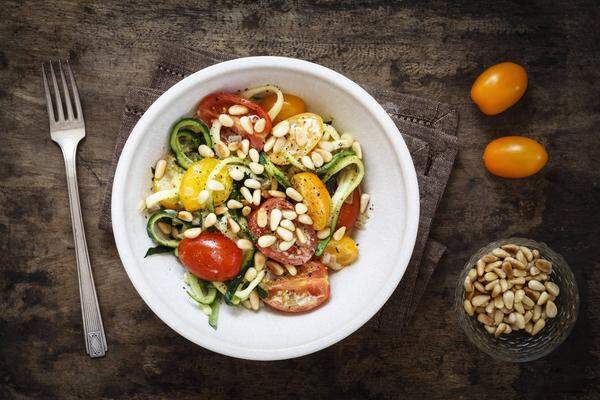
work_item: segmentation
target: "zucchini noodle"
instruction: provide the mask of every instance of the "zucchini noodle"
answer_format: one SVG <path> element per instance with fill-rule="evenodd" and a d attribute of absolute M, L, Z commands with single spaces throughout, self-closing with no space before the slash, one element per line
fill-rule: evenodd
<path fill-rule="evenodd" d="M 210 134 L 213 144 L 214 145 L 215 145 L 220 142 L 221 142 L 220 136 L 220 132 L 222 125 L 218 120 L 214 120 L 212 123 L 210 130 Z"/>
<path fill-rule="evenodd" d="M 270 118 L 273 120 L 277 117 L 283 106 L 284 100 L 283 94 L 281 90 L 275 86 L 271 85 L 266 85 L 258 87 L 249 89 L 241 93 L 240 95 L 248 99 L 259 94 L 270 91 L 275 92 L 277 97 L 276 101 L 272 107 L 268 112 Z"/>
<path fill-rule="evenodd" d="M 242 300 L 242 301 L 247 299 L 254 288 L 261 282 L 264 277 L 267 271 L 263 270 L 258 273 L 258 274 L 250 283 L 246 288 L 242 290 L 238 290 L 235 292 L 235 296 Z"/>

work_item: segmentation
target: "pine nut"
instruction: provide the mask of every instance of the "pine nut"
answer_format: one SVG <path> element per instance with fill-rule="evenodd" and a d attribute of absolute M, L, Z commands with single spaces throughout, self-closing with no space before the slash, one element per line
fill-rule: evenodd
<path fill-rule="evenodd" d="M 297 218 L 297 214 L 295 211 L 289 210 L 285 210 L 283 211 L 282 212 L 283 218 L 284 218 L 291 221 Z M 300 204 L 299 202 L 298 204 Z"/>
<path fill-rule="evenodd" d="M 239 225 L 233 218 L 229 217 L 228 216 L 227 222 L 229 226 L 231 231 L 236 234 L 239 233 L 240 229 L 241 229 Z"/>
<path fill-rule="evenodd" d="M 198 147 L 198 151 L 201 156 L 205 158 L 213 158 L 215 155 L 214 151 L 208 146 L 204 144 L 202 144 Z"/>
<path fill-rule="evenodd" d="M 541 271 L 545 273 L 549 273 L 551 271 L 552 267 L 552 263 L 544 259 L 537 259 L 536 261 L 535 259 L 534 265 Z"/>
<path fill-rule="evenodd" d="M 232 142 L 227 145 L 228 149 L 232 152 L 237 151 L 240 147 L 240 141 L 236 141 Z"/>
<path fill-rule="evenodd" d="M 162 221 L 159 221 L 157 225 L 163 234 L 168 235 L 170 234 L 172 230 L 172 226 Z"/>
<path fill-rule="evenodd" d="M 520 301 L 519 303 L 514 303 L 513 308 L 519 313 L 524 314 L 525 312 L 525 310 L 523 305 Z"/>
<path fill-rule="evenodd" d="M 244 181 L 244 186 L 245 186 L 251 189 L 260 189 L 261 185 L 261 184 L 258 180 L 251 178 L 249 178 Z"/>
<path fill-rule="evenodd" d="M 166 160 L 162 159 L 156 163 L 154 174 L 154 179 L 159 180 L 164 176 L 167 164 Z"/>
<path fill-rule="evenodd" d="M 284 264 L 284 266 L 289 274 L 292 276 L 294 276 L 297 274 L 297 270 L 296 267 L 290 264 Z"/>
<path fill-rule="evenodd" d="M 211 190 L 212 191 L 223 191 L 225 188 L 223 184 L 221 182 L 211 179 L 206 184 L 207 189 Z"/>
<path fill-rule="evenodd" d="M 309 241 L 308 240 L 303 230 L 301 229 L 296 229 L 295 231 L 298 239 L 298 242 L 301 244 L 305 244 Z"/>
<path fill-rule="evenodd" d="M 243 179 L 244 179 L 245 174 L 244 171 L 236 166 L 233 166 L 228 169 L 230 177 L 236 181 L 240 181 Z"/>
<path fill-rule="evenodd" d="M 260 306 L 260 299 L 258 293 L 254 289 L 250 294 L 248 299 L 250 303 L 252 310 L 255 311 L 259 310 Z"/>
<path fill-rule="evenodd" d="M 217 221 L 217 217 L 215 213 L 210 213 L 204 218 L 203 225 L 204 229 L 206 229 L 214 225 Z"/>
<path fill-rule="evenodd" d="M 266 126 L 266 120 L 263 118 L 261 118 L 257 120 L 254 125 L 254 131 L 257 133 L 262 133 L 264 130 Z"/>
<path fill-rule="evenodd" d="M 494 262 L 487 264 L 485 268 L 485 272 L 491 272 L 498 267 L 502 265 L 503 262 L 501 261 L 498 261 Z"/>
<path fill-rule="evenodd" d="M 484 279 L 489 282 L 490 282 L 494 280 L 498 279 L 498 275 L 492 272 L 486 272 L 488 273 L 484 274 Z"/>
<path fill-rule="evenodd" d="M 504 308 L 504 304 L 502 296 L 498 296 L 494 297 L 494 304 L 495 308 L 500 309 Z"/>
<path fill-rule="evenodd" d="M 560 291 L 559 286 L 553 282 L 546 282 L 545 285 L 545 287 L 549 294 L 556 297 L 557 296 L 559 295 Z"/>
<path fill-rule="evenodd" d="M 545 286 L 540 282 L 536 280 L 530 280 L 528 283 L 528 287 L 533 290 L 539 291 L 543 291 L 545 290 Z"/>
<path fill-rule="evenodd" d="M 532 299 L 525 295 L 522 300 L 521 302 L 524 306 L 532 308 L 534 307 L 535 303 Z"/>
<path fill-rule="evenodd" d="M 524 315 L 524 321 L 526 325 L 530 320 L 531 320 L 533 315 L 532 311 L 528 310 Z"/>
<path fill-rule="evenodd" d="M 255 189 L 253 193 L 253 199 L 252 204 L 256 206 L 259 206 L 261 202 L 261 190 L 259 189 Z"/>
<path fill-rule="evenodd" d="M 344 235 L 346 231 L 346 227 L 344 226 L 342 226 L 334 232 L 333 237 L 334 240 L 337 241 L 341 240 Z"/>
<path fill-rule="evenodd" d="M 264 235 L 260 237 L 259 237 L 257 242 L 258 246 L 263 248 L 267 248 L 274 244 L 277 240 L 275 236 L 273 235 Z"/>
<path fill-rule="evenodd" d="M 215 144 L 215 151 L 218 157 L 222 159 L 229 157 L 231 153 L 228 147 L 223 142 L 219 142 Z"/>
<path fill-rule="evenodd" d="M 241 141 L 241 149 L 245 155 L 247 155 L 249 151 L 250 147 L 250 143 L 248 139 L 245 139 Z"/>
<path fill-rule="evenodd" d="M 485 290 L 488 291 L 492 290 L 499 284 L 499 280 L 496 279 L 496 280 L 490 282 L 485 285 Z"/>
<path fill-rule="evenodd" d="M 474 287 L 481 293 L 485 293 L 486 291 L 484 287 L 480 282 L 476 281 L 474 283 Z"/>
<path fill-rule="evenodd" d="M 189 239 L 193 239 L 197 237 L 201 234 L 202 230 L 201 228 L 197 227 L 193 228 L 191 228 L 184 231 L 183 233 L 184 237 Z"/>
<path fill-rule="evenodd" d="M 276 137 L 271 135 L 266 141 L 263 147 L 263 150 L 265 153 L 270 151 L 273 147 L 277 139 Z"/>
<path fill-rule="evenodd" d="M 544 327 L 545 325 L 545 320 L 541 318 L 537 320 L 533 326 L 531 334 L 533 336 L 537 335 Z"/>
<path fill-rule="evenodd" d="M 300 202 L 303 200 L 303 196 L 295 189 L 291 187 L 288 187 L 286 190 L 286 195 L 296 202 Z"/>
<path fill-rule="evenodd" d="M 290 249 L 295 243 L 295 239 L 291 240 L 293 241 L 281 241 L 278 246 L 278 249 L 283 252 L 284 252 Z"/>
<path fill-rule="evenodd" d="M 485 314 L 479 314 L 477 318 L 478 321 L 486 325 L 491 326 L 493 325 L 494 321 L 492 318 Z"/>
<path fill-rule="evenodd" d="M 254 130 L 253 125 L 251 120 L 248 116 L 244 116 L 240 118 L 240 123 L 245 132 L 251 135 L 254 134 Z"/>
<path fill-rule="evenodd" d="M 275 142 L 275 143 L 272 150 L 274 154 L 275 153 L 280 153 L 287 145 L 287 140 L 283 137 L 279 137 Z"/>
<path fill-rule="evenodd" d="M 228 110 L 229 114 L 236 116 L 247 114 L 249 111 L 247 107 L 242 105 L 235 104 L 235 105 L 230 106 Z"/>
<path fill-rule="evenodd" d="M 330 236 L 331 231 L 329 227 L 327 227 L 317 232 L 317 235 L 318 239 L 325 239 Z"/>
<path fill-rule="evenodd" d="M 358 141 L 354 141 L 351 147 L 352 147 L 352 149 L 356 154 L 359 159 L 361 159 L 363 158 L 362 149 L 360 144 Z"/>
<path fill-rule="evenodd" d="M 494 326 L 492 326 L 484 325 L 484 328 L 489 334 L 494 335 L 497 328 Z"/>
<path fill-rule="evenodd" d="M 289 121 L 285 120 L 283 120 L 274 126 L 271 132 L 272 136 L 278 138 L 284 137 L 289 132 L 290 128 L 290 126 Z"/>
<path fill-rule="evenodd" d="M 507 279 L 501 279 L 500 282 L 501 289 L 502 293 L 508 291 L 508 284 L 506 280 Z"/>
<path fill-rule="evenodd" d="M 260 159 L 260 157 L 259 153 L 255 148 L 251 148 L 250 150 L 249 148 L 248 154 L 253 163 L 259 163 Z"/>
<path fill-rule="evenodd" d="M 302 165 L 308 169 L 313 170 L 314 170 L 315 167 L 314 164 L 309 156 L 305 155 L 301 157 L 301 159 Z"/>
<path fill-rule="evenodd" d="M 293 233 L 288 230 L 281 227 L 279 227 L 275 229 L 277 234 L 282 240 L 287 241 L 292 241 L 293 239 Z"/>
<path fill-rule="evenodd" d="M 500 285 L 498 280 L 493 288 L 492 293 L 491 292 L 492 297 L 501 297 L 499 296 L 502 292 L 501 291 L 501 287 Z M 503 307 L 499 307 L 497 308 L 501 308 Z"/>
<path fill-rule="evenodd" d="M 250 170 L 257 175 L 259 175 L 263 173 L 265 169 L 263 165 L 259 163 L 255 162 L 251 162 L 249 165 Z M 256 149 L 252 149 L 250 150 L 254 150 Z"/>
<path fill-rule="evenodd" d="M 370 195 L 366 193 L 362 193 L 364 194 L 361 194 L 360 203 L 360 212 L 362 215 L 366 211 L 370 201 Z"/>
<path fill-rule="evenodd" d="M 473 269 L 470 269 L 467 275 L 471 281 L 472 281 L 476 280 L 477 276 L 477 274 L 476 269 L 472 268 Z"/>
<path fill-rule="evenodd" d="M 508 325 L 504 323 L 500 322 L 502 323 L 499 323 L 494 334 L 497 337 L 506 332 Z"/>
<path fill-rule="evenodd" d="M 476 265 L 477 275 L 481 277 L 484 274 L 486 263 L 481 259 L 477 261 Z"/>
<path fill-rule="evenodd" d="M 323 157 L 322 157 L 320 153 L 312 151 L 311 156 L 310 156 L 315 168 L 317 168 L 321 167 L 324 163 Z"/>
<path fill-rule="evenodd" d="M 494 255 L 490 253 L 489 253 L 485 255 L 480 259 L 485 263 L 490 263 L 495 262 L 499 260 L 499 258 Z"/>
<path fill-rule="evenodd" d="M 286 196 L 286 194 L 285 193 L 278 190 L 269 190 L 268 192 L 270 196 L 280 198 L 285 198 Z"/>
<path fill-rule="evenodd" d="M 254 247 L 252 242 L 250 240 L 246 239 L 238 239 L 236 243 L 239 249 L 240 248 L 242 250 L 250 250 Z M 255 270 L 254 270 L 255 272 L 257 271 Z"/>
<path fill-rule="evenodd" d="M 313 151 L 316 152 L 322 156 L 324 162 L 326 163 L 332 160 L 333 156 L 331 153 L 331 152 L 324 150 L 320 148 L 318 148 Z"/>
<path fill-rule="evenodd" d="M 477 295 L 472 298 L 471 302 L 474 307 L 478 307 L 485 306 L 487 305 L 490 299 L 490 296 L 488 295 Z"/>
<path fill-rule="evenodd" d="M 506 261 L 510 262 L 513 266 L 522 270 L 526 269 L 526 265 L 518 260 L 512 257 L 506 257 L 505 260 Z"/>
<path fill-rule="evenodd" d="M 311 225 L 313 224 L 313 220 L 312 219 L 308 214 L 302 214 L 298 216 L 298 221 L 303 224 L 307 225 Z"/>
<path fill-rule="evenodd" d="M 231 199 L 227 201 L 227 207 L 230 209 L 238 209 L 243 208 L 243 204 L 237 200 Z"/>
<path fill-rule="evenodd" d="M 496 249 L 492 250 L 492 254 L 502 259 L 509 257 L 510 257 L 510 254 L 506 251 L 500 248 L 494 248 Z"/>
<path fill-rule="evenodd" d="M 549 300 L 549 296 L 547 292 L 544 291 L 539 297 L 537 301 L 537 304 L 541 306 L 542 305 L 546 304 Z"/>
<path fill-rule="evenodd" d="M 294 127 L 294 139 L 297 144 L 301 147 L 305 146 L 308 141 L 308 133 L 305 127 L 300 125 L 298 125 Z"/>
<path fill-rule="evenodd" d="M 190 222 L 194 219 L 193 218 L 192 214 L 188 211 L 179 211 L 177 215 L 179 219 L 186 222 Z"/>
<path fill-rule="evenodd" d="M 262 253 L 260 251 L 256 251 L 254 255 L 254 266 L 258 272 L 264 269 L 266 262 L 266 256 Z"/>
<path fill-rule="evenodd" d="M 267 260 L 266 263 L 267 268 L 274 274 L 279 276 L 283 274 L 284 270 L 282 266 L 278 263 L 272 260 Z"/>
<path fill-rule="evenodd" d="M 465 300 L 463 304 L 465 310 L 469 316 L 473 316 L 474 314 L 474 310 L 472 305 L 470 301 L 469 300 Z"/>
<path fill-rule="evenodd" d="M 332 142 L 325 141 L 321 141 L 317 144 L 319 148 L 331 153 L 334 149 L 334 144 L 333 146 Z"/>
<path fill-rule="evenodd" d="M 261 228 L 263 228 L 267 226 L 268 222 L 268 216 L 266 211 L 264 208 L 260 208 L 257 212 L 257 225 Z"/>
<path fill-rule="evenodd" d="M 271 231 L 275 231 L 279 225 L 281 221 L 282 217 L 282 211 L 276 208 L 271 211 L 269 221 Z"/>
<path fill-rule="evenodd" d="M 503 301 L 506 308 L 510 310 L 511 309 L 513 308 L 515 297 L 514 293 L 511 291 L 507 291 L 503 293 Z"/>
<path fill-rule="evenodd" d="M 250 214 L 251 214 L 252 210 L 251 207 L 247 206 L 244 206 L 242 209 L 242 215 L 246 217 L 247 216 Z"/>
<path fill-rule="evenodd" d="M 308 207 L 303 203 L 297 203 L 295 206 L 295 211 L 298 215 L 307 213 L 308 209 Z"/>
<path fill-rule="evenodd" d="M 528 262 L 526 257 L 523 252 L 524 251 L 519 250 L 516 254 L 516 256 L 515 256 L 517 260 L 524 264 L 527 264 Z"/>
<path fill-rule="evenodd" d="M 234 125 L 234 121 L 233 120 L 229 115 L 225 114 L 220 114 L 218 118 L 219 122 L 224 126 L 227 127 L 231 127 Z"/>
<path fill-rule="evenodd" d="M 279 225 L 284 228 L 288 230 L 293 232 L 296 228 L 293 222 L 287 219 L 282 219 Z"/>
<path fill-rule="evenodd" d="M 530 322 L 527 322 L 525 326 L 525 328 L 524 328 L 527 333 L 531 334 L 533 326 L 534 325 Z"/>
<path fill-rule="evenodd" d="M 546 304 L 545 311 L 547 317 L 550 318 L 555 318 L 557 314 L 558 311 L 556 306 L 554 302 L 550 300 L 548 300 Z"/>
<path fill-rule="evenodd" d="M 250 203 L 252 202 L 252 195 L 250 191 L 247 187 L 241 187 L 240 190 L 240 192 L 246 201 Z"/>

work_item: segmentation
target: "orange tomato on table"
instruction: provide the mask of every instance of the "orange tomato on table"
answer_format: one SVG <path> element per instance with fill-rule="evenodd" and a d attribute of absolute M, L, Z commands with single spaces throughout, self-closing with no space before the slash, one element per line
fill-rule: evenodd
<path fill-rule="evenodd" d="M 476 80 L 473 85 L 471 91 L 471 98 L 483 113 L 487 115 L 495 115 L 504 111 L 516 103 L 524 94 L 526 90 L 528 82 L 526 71 L 522 66 L 511 62 L 503 62 L 490 67 L 483 72 Z"/>
<path fill-rule="evenodd" d="M 544 147 L 536 141 L 522 136 L 508 136 L 494 140 L 488 144 L 484 152 L 483 157 L 484 163 L 489 172 L 495 175 L 506 178 L 522 178 L 530 176 L 536 173 L 544 167 L 548 159 L 548 154 Z"/>

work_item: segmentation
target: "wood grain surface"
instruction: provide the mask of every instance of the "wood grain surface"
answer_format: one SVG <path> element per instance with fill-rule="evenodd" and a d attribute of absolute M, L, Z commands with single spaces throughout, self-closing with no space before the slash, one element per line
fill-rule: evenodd
<path fill-rule="evenodd" d="M 0 48 L 0 398 L 10 399 L 169 399 L 372 399 L 536 398 L 545 399 L 600 399 L 600 131 L 600 8 L 595 1 L 473 2 L 413 1 L 402 2 L 278 1 L 265 3 L 232 1 L 79 2 L 50 0 L 43 2 L 1 1 Z M 450 248 L 432 279 L 410 327 L 398 335 L 389 304 L 360 330 L 336 345 L 312 355 L 289 361 L 263 363 L 237 360 L 211 353 L 178 336 L 155 316 L 138 296 L 123 270 L 111 236 L 97 229 L 98 214 L 124 98 L 129 86 L 147 86 L 157 50 L 163 41 L 199 48 L 206 47 L 246 55 L 292 55 L 300 46 L 314 50 L 311 60 L 336 69 L 360 83 L 388 87 L 453 104 L 460 111 L 460 153 L 431 235 Z M 460 267 L 476 249 L 493 240 L 516 235 L 546 242 L 569 261 L 579 281 L 581 298 L 580 316 L 572 335 L 553 354 L 534 362 L 519 365 L 497 362 L 474 348 L 459 329 L 451 308 L 453 290 Z M 91 360 L 85 354 L 63 162 L 58 147 L 50 140 L 40 76 L 41 62 L 69 58 L 76 72 L 83 100 L 88 135 L 78 151 L 79 184 L 91 256 L 109 347 L 106 358 Z M 540 174 L 526 180 L 510 181 L 488 176 L 481 163 L 482 150 L 493 137 L 507 133 L 527 135 L 543 142 L 550 154 L 549 164 Z M 498 117 L 485 117 L 469 102 L 469 88 L 483 67 L 510 59 L 525 66 L 530 79 L 526 96 L 514 107 Z"/>

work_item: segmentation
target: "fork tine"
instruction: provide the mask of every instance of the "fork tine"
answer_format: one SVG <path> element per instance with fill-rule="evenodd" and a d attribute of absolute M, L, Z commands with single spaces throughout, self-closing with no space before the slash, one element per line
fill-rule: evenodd
<path fill-rule="evenodd" d="M 70 64 L 67 59 L 66 66 L 66 68 L 68 71 L 70 78 L 74 101 L 75 103 L 77 114 L 77 119 L 82 120 L 83 116 L 77 85 L 71 68 Z"/>
<path fill-rule="evenodd" d="M 50 69 L 55 95 L 56 105 L 58 112 L 58 116 L 57 120 L 60 121 L 64 121 L 64 115 L 61 97 L 60 96 L 59 88 L 57 82 L 56 76 L 54 71 L 52 62 L 50 62 Z"/>
<path fill-rule="evenodd" d="M 72 105 L 70 96 L 62 66 L 62 63 L 59 59 L 59 69 L 63 88 L 63 92 L 65 96 L 65 102 L 67 110 L 68 118 L 69 120 L 73 120 L 74 118 Z"/>
<path fill-rule="evenodd" d="M 55 116 L 52 102 L 52 98 L 50 92 L 48 84 L 47 77 L 45 69 L 44 64 L 42 64 L 42 69 L 43 81 L 44 89 L 46 97 L 46 103 L 48 111 L 48 114 L 50 126 L 54 125 L 55 121 Z"/>

